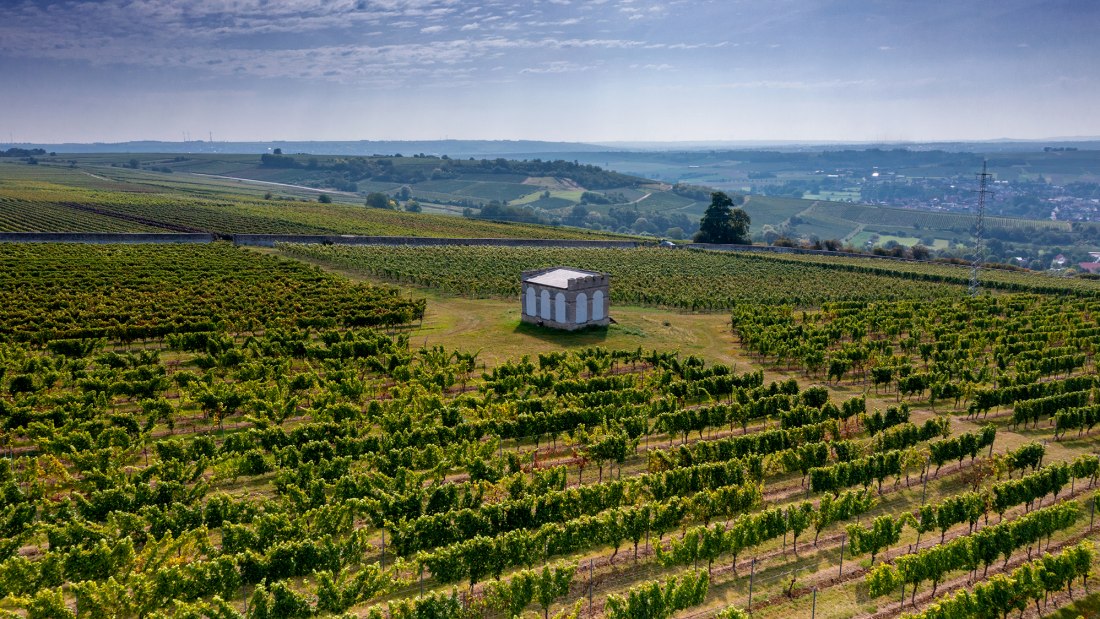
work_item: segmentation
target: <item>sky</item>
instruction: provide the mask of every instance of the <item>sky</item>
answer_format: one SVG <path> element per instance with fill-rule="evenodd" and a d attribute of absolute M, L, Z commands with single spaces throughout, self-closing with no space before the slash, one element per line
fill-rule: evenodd
<path fill-rule="evenodd" d="M 694 0 L 484 0 L 0 0 L 0 142 L 112 142 L 134 140 L 354 140 L 523 139 L 593 142 L 634 141 L 936 141 L 1100 136 L 1100 47 L 1093 32 L 1100 23 L 1100 3 L 1093 0 Z"/>

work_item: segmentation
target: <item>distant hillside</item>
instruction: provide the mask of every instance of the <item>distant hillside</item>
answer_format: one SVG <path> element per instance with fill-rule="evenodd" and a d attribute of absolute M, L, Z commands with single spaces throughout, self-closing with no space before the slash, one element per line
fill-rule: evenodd
<path fill-rule="evenodd" d="M 713 185 L 704 178 L 700 183 L 667 183 L 609 170 L 583 160 L 550 158 L 513 159 L 419 155 L 389 156 L 314 155 L 274 152 L 248 155 L 148 153 L 39 156 L 41 166 L 64 166 L 150 188 L 185 189 L 190 195 L 217 198 L 229 191 L 253 197 L 316 201 L 321 193 L 337 204 L 362 206 L 369 202 L 392 209 L 525 224 L 562 225 L 595 231 L 681 239 L 691 238 L 709 203 Z M 974 215 L 964 210 L 903 208 L 839 201 L 841 196 L 859 194 L 842 188 L 830 191 L 818 187 L 819 199 L 799 199 L 777 195 L 744 194 L 733 187 L 725 190 L 741 200 L 752 221 L 751 232 L 756 242 L 835 240 L 858 249 L 922 245 L 948 256 L 965 257 L 972 251 Z M 1100 223 L 1006 216 L 991 211 L 985 224 L 990 259 L 1045 269 L 1056 255 L 1064 254 L 1071 264 L 1090 260 L 1087 252 L 1099 250 Z M 973 154 L 887 152 L 835 152 L 811 156 L 754 152 L 752 168 L 764 176 L 764 165 L 796 167 L 824 163 L 860 168 L 876 161 L 891 175 L 897 168 L 913 179 L 919 163 L 925 174 L 978 164 Z M 1033 167 L 1056 164 L 1063 170 L 1095 160 L 1092 151 L 1043 153 L 1035 156 L 994 159 L 998 173 L 1023 160 Z M 690 161 L 723 160 L 729 153 L 684 154 L 677 165 L 688 166 Z M 960 181 L 953 191 L 969 200 L 971 188 Z M 1008 198 L 1013 186 L 998 185 L 996 200 Z"/>
<path fill-rule="evenodd" d="M 199 140 L 180 142 L 156 141 L 138 141 L 105 143 L 11 144 L 2 147 L 40 148 L 48 152 L 80 154 L 105 153 L 237 154 L 256 154 L 269 153 L 278 148 L 288 153 L 367 156 L 371 155 L 416 154 L 487 157 L 508 156 L 525 153 L 585 152 L 606 150 L 606 147 L 574 142 L 550 142 L 531 140 L 439 140 L 417 141 L 282 141 L 228 142 Z"/>
<path fill-rule="evenodd" d="M 635 152 L 643 155 L 732 151 L 810 153 L 841 150 L 881 150 L 939 151 L 971 153 L 1021 153 L 1042 151 L 1044 147 L 1100 150 L 1100 139 L 1094 138 L 1053 138 L 1046 140 L 999 140 L 972 142 L 899 142 L 865 143 L 782 141 L 611 142 L 607 143 L 565 142 L 530 140 L 369 140 L 292 141 L 282 140 L 254 141 L 220 141 L 198 140 L 177 142 L 152 140 L 105 143 L 0 143 L 0 150 L 15 147 L 27 149 L 40 148 L 48 152 L 83 154 L 94 153 L 261 154 L 280 147 L 286 152 L 341 155 L 416 154 L 487 157 L 514 156 L 519 158 L 549 154 Z"/>
<path fill-rule="evenodd" d="M 289 194 L 299 199 L 303 191 L 325 192 L 336 202 L 364 204 L 372 194 L 383 193 L 396 208 L 526 224 L 565 225 L 592 230 L 688 239 L 698 227 L 698 220 L 710 199 L 708 190 L 699 190 L 690 195 L 680 195 L 670 186 L 584 164 L 558 159 L 459 158 L 446 156 L 344 156 L 296 154 L 285 151 L 251 155 L 190 154 L 156 153 L 65 155 L 42 158 L 43 164 L 66 164 L 115 175 L 131 169 L 159 175 L 176 186 L 186 178 L 203 184 L 235 178 L 252 183 L 252 193 Z M 156 176 L 147 176 L 143 182 L 153 183 Z"/>
<path fill-rule="evenodd" d="M 0 159 L 0 232 L 205 232 L 222 235 L 245 233 L 300 234 L 344 234 L 435 237 L 556 238 L 606 239 L 609 235 L 573 228 L 497 222 L 429 213 L 417 213 L 391 208 L 368 208 L 361 194 L 333 192 L 289 185 L 266 184 L 214 176 L 165 172 L 166 165 L 156 165 L 157 171 L 144 169 L 137 155 L 127 154 L 122 163 L 99 156 L 56 161 L 48 157 L 35 164 Z M 172 156 L 158 155 L 159 162 Z"/>

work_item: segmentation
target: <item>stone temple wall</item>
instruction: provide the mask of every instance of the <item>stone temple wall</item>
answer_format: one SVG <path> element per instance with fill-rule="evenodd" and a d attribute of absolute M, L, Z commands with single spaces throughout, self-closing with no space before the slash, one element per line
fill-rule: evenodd
<path fill-rule="evenodd" d="M 532 283 L 526 280 L 554 269 L 541 269 L 523 273 L 520 301 L 522 322 L 571 331 L 593 326 L 606 326 L 610 324 L 609 309 L 609 297 L 610 277 L 605 273 L 569 280 L 567 289 Z"/>

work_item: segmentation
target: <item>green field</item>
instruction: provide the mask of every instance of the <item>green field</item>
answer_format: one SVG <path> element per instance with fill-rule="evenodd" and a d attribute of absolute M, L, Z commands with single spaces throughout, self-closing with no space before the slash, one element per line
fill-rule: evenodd
<path fill-rule="evenodd" d="M 586 269 L 610 272 L 615 284 L 611 293 L 615 303 L 678 308 L 685 310 L 721 310 L 749 302 L 789 303 L 798 306 L 815 306 L 827 301 L 960 296 L 965 282 L 966 270 L 956 268 L 957 280 L 944 275 L 945 282 L 930 282 L 924 277 L 909 280 L 887 267 L 865 274 L 834 268 L 825 260 L 808 263 L 747 254 L 658 249 L 613 250 L 482 247 L 361 247 L 304 245 L 280 245 L 280 251 L 394 283 L 412 284 L 468 297 L 518 298 L 520 290 L 515 274 L 530 269 L 565 264 Z M 1088 288 L 1100 290 L 1100 283 Z"/>
<path fill-rule="evenodd" d="M 270 209 L 263 204 L 269 195 L 285 206 L 288 200 L 314 202 L 324 192 L 336 205 L 362 205 L 367 194 L 375 191 L 417 200 L 428 215 L 464 215 L 476 218 L 481 209 L 494 202 L 509 205 L 494 215 L 512 221 L 581 225 L 595 231 L 665 237 L 691 236 L 709 204 L 706 186 L 684 192 L 672 185 L 564 161 L 453 160 L 445 157 L 391 156 L 354 157 L 287 155 L 266 162 L 256 155 L 156 155 L 101 154 L 44 156 L 37 167 L 14 162 L 0 164 L 0 178 L 46 181 L 79 188 L 186 196 L 212 201 L 217 209 L 230 200 L 242 203 L 236 213 L 212 212 L 202 204 L 184 201 L 184 212 L 166 214 L 153 208 L 153 219 L 176 229 L 332 232 L 372 234 L 402 234 L 398 229 L 419 227 L 401 222 L 368 222 L 353 211 L 301 207 Z M 884 239 L 927 238 L 953 256 L 966 257 L 976 217 L 966 212 L 897 208 L 858 204 L 858 191 L 826 188 L 803 199 L 755 195 L 741 196 L 752 221 L 750 231 L 756 242 L 782 237 L 809 243 L 818 240 L 858 241 L 861 249 L 874 232 Z M 991 216 L 985 218 L 986 234 L 1001 243 L 996 259 L 1004 261 L 1016 256 L 1047 260 L 1054 249 L 1071 252 L 1075 259 L 1099 248 L 1100 224 Z M 919 155 L 892 153 L 823 153 L 821 159 L 928 158 L 921 166 L 899 169 L 914 177 L 943 175 L 969 160 L 969 156 L 937 154 Z M 747 154 L 745 160 L 722 160 L 715 165 L 746 165 L 743 174 L 774 171 L 774 178 L 752 178 L 750 185 L 822 179 L 802 169 L 771 169 L 788 154 Z M 111 197 L 123 212 L 98 213 L 97 229 L 156 226 L 126 207 L 123 199 Z M 1034 158 L 1035 169 L 1060 170 L 1066 180 L 1092 159 L 1086 154 L 1067 155 L 1068 169 L 1049 157 Z M 72 228 L 71 215 L 49 216 L 20 223 L 9 213 L 0 226 L 28 230 L 48 222 L 54 228 Z M 679 179 L 684 182 L 729 187 L 732 180 L 702 169 Z M 1043 174 L 1006 158 L 996 164 L 997 174 L 1012 172 L 1012 179 Z M 591 216 L 569 222 L 572 207 L 584 204 Z M 528 232 L 502 231 L 488 236 L 531 236 Z M 409 234 L 435 234 L 436 225 L 421 221 L 428 230 Z M 586 192 L 595 204 L 585 203 Z"/>
<path fill-rule="evenodd" d="M 904 236 L 918 238 L 925 236 L 942 239 L 957 239 L 961 242 L 971 243 L 970 233 L 977 219 L 973 214 L 902 209 L 818 200 L 803 200 L 750 195 L 744 208 L 752 219 L 752 230 L 756 235 L 764 225 L 777 226 L 788 226 L 795 235 L 813 236 L 823 239 L 843 239 L 861 226 L 880 234 L 904 231 Z M 986 230 L 1050 230 L 1068 233 L 1097 226 L 1091 223 L 1078 224 L 1062 221 L 1019 219 L 987 215 L 985 222 Z"/>
<path fill-rule="evenodd" d="M 834 204 L 821 204 L 815 209 L 849 221 L 880 226 L 906 228 L 918 228 L 922 230 L 955 230 L 966 231 L 973 226 L 976 219 L 976 215 L 944 212 L 933 212 L 859 205 Z M 1003 217 L 987 216 L 984 224 L 989 228 L 1017 229 L 1026 227 L 1067 231 L 1071 229 L 1071 222 L 1043 220 L 1026 220 Z"/>
<path fill-rule="evenodd" d="M 854 247 L 864 247 L 868 244 L 879 246 L 883 245 L 892 241 L 904 246 L 911 247 L 918 244 L 923 244 L 920 238 L 909 236 L 898 236 L 866 230 L 864 230 L 851 237 L 849 241 Z M 935 238 L 929 248 L 939 250 L 948 249 L 951 245 L 951 241 L 945 239 Z"/>
<path fill-rule="evenodd" d="M 133 232 L 158 230 L 201 231 L 225 234 L 242 233 L 336 234 L 529 238 L 602 238 L 599 234 L 583 230 L 492 222 L 434 214 L 418 214 L 365 208 L 354 194 L 332 194 L 333 204 L 318 203 L 319 192 L 248 184 L 240 181 L 178 174 L 163 174 L 120 168 L 88 170 L 43 165 L 33 166 L 0 163 L 0 231 Z"/>
<path fill-rule="evenodd" d="M 1096 602 L 1079 591 L 1097 584 L 1093 520 L 1098 494 L 1096 351 L 1100 351 L 1096 283 L 992 273 L 1003 289 L 969 299 L 954 267 L 856 259 L 759 256 L 673 250 L 512 250 L 496 248 L 361 248 L 298 245 L 254 252 L 220 243 L 203 246 L 0 245 L 0 395 L 5 457 L 0 459 L 0 612 L 13 617 L 438 618 L 565 617 L 648 618 L 739 619 L 732 607 L 765 619 L 809 616 L 867 619 L 925 612 L 969 592 L 1003 617 L 1015 595 L 1026 591 L 1025 609 L 1091 611 Z M 544 263 L 612 270 L 612 326 L 567 334 L 519 323 L 516 281 L 519 270 Z M 1026 580 L 1040 565 L 1048 576 Z M 397 281 L 399 289 L 363 279 Z"/>
<path fill-rule="evenodd" d="M 6 302 L 0 318 L 0 341 L 33 341 L 104 338 L 128 341 L 162 338 L 169 333 L 208 331 L 246 332 L 258 330 L 387 325 L 410 322 L 423 314 L 423 303 L 397 297 L 392 290 L 353 284 L 299 263 L 256 254 L 224 243 L 197 245 L 142 245 L 28 244 L 0 243 L 0 287 Z M 374 307 L 373 318 L 360 308 Z"/>
<path fill-rule="evenodd" d="M 694 200 L 666 192 L 652 192 L 646 197 L 640 198 L 636 204 L 640 210 L 648 212 L 660 212 L 687 209 L 696 203 Z"/>
<path fill-rule="evenodd" d="M 579 190 L 550 190 L 550 198 L 548 199 L 542 197 L 543 192 L 532 193 L 515 200 L 510 201 L 512 204 L 537 206 L 537 202 L 545 201 L 549 204 L 558 206 L 550 206 L 551 209 L 565 207 L 574 205 L 580 202 L 583 191 Z"/>
<path fill-rule="evenodd" d="M 487 182 L 475 182 L 457 191 L 451 192 L 457 195 L 495 201 L 506 202 L 529 195 L 538 191 L 539 187 L 515 183 Z"/>
<path fill-rule="evenodd" d="M 760 196 L 749 196 L 743 208 L 750 216 L 754 235 L 758 234 L 760 228 L 766 225 L 776 226 L 782 224 L 808 208 L 812 204 L 798 199 Z"/>

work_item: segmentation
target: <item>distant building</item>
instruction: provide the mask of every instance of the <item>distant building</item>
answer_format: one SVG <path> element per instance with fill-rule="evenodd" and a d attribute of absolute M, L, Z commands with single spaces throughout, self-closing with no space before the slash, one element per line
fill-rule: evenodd
<path fill-rule="evenodd" d="M 609 324 L 609 290 L 610 276 L 605 273 L 562 267 L 554 267 L 522 272 L 521 313 L 523 322 L 567 330 L 575 330 L 591 326 L 605 326 Z"/>
<path fill-rule="evenodd" d="M 1100 273 L 1100 252 L 1089 252 L 1089 254 L 1094 260 L 1090 262 L 1082 262 L 1078 264 L 1081 269 L 1091 274 L 1095 274 Z"/>

